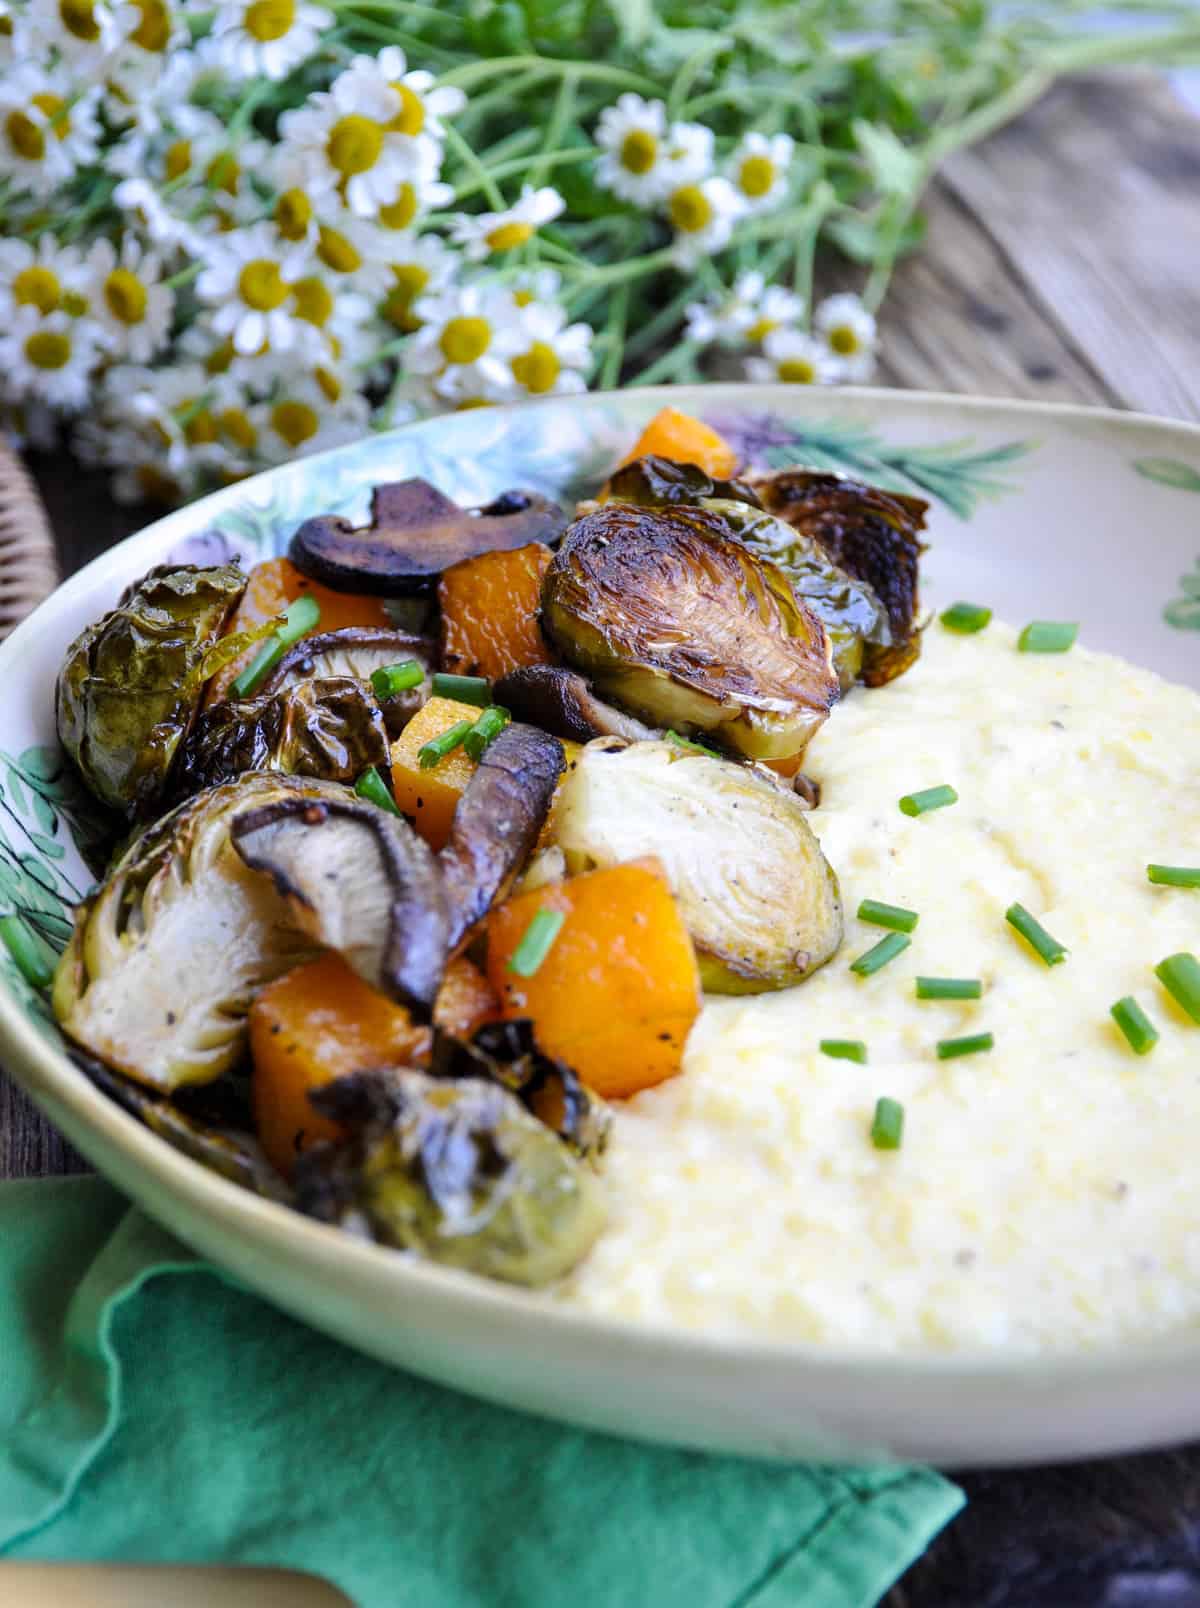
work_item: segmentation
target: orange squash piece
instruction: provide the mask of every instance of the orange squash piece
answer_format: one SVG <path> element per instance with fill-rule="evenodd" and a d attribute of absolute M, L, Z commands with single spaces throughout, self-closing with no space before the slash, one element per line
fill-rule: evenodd
<path fill-rule="evenodd" d="M 430 769 L 420 769 L 418 754 L 424 744 L 464 719 L 474 722 L 482 712 L 478 707 L 435 696 L 426 702 L 392 745 L 393 793 L 398 806 L 434 850 L 440 850 L 448 839 L 458 802 L 474 774 L 475 764 L 460 746 Z"/>
<path fill-rule="evenodd" d="M 304 576 L 287 558 L 274 558 L 255 565 L 250 570 L 246 589 L 238 606 L 226 625 L 226 635 L 253 628 L 278 615 L 300 596 L 311 595 L 319 605 L 322 614 L 316 630 L 322 633 L 349 627 L 389 627 L 392 623 L 380 599 L 338 592 Z M 230 683 L 259 651 L 261 644 L 257 643 L 212 677 L 206 696 L 208 706 L 226 696 Z"/>
<path fill-rule="evenodd" d="M 450 673 L 482 676 L 494 681 L 517 668 L 558 661 L 542 637 L 539 622 L 541 585 L 552 555 L 546 545 L 537 542 L 518 549 L 487 552 L 446 569 L 439 583 L 442 667 Z"/>
<path fill-rule="evenodd" d="M 641 860 L 586 874 L 511 898 L 487 917 L 488 976 L 506 1018 L 531 1018 L 537 1042 L 547 1054 L 569 1063 L 587 1086 L 604 1096 L 625 1097 L 679 1074 L 687 1035 L 702 1006 L 699 976 L 690 938 L 658 861 Z M 522 978 L 510 969 L 510 961 L 539 909 L 561 910 L 566 920 L 534 976 Z"/>
<path fill-rule="evenodd" d="M 628 463 L 645 456 L 659 456 L 674 462 L 696 464 L 714 479 L 727 479 L 733 475 L 739 464 L 738 454 L 717 432 L 700 420 L 671 407 L 666 407 L 652 418 L 622 463 Z"/>
<path fill-rule="evenodd" d="M 256 1127 L 265 1153 L 280 1172 L 289 1177 L 297 1153 L 318 1141 L 341 1138 L 341 1126 L 313 1110 L 308 1091 L 349 1073 L 374 1066 L 427 1064 L 431 1050 L 430 1030 L 413 1022 L 408 1011 L 371 988 L 339 955 L 330 952 L 292 970 L 260 991 L 248 1015 L 253 1067 L 252 1098 Z M 457 1037 L 470 1038 L 479 1026 L 498 1015 L 498 1003 L 483 974 L 468 960 L 460 957 L 450 963 L 435 1002 L 434 1019 L 438 1026 Z"/>

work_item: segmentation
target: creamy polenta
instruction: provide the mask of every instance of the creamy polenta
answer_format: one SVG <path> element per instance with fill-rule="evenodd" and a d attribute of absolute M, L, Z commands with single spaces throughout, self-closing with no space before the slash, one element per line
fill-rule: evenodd
<path fill-rule="evenodd" d="M 985 1347 L 1072 1348 L 1161 1332 L 1200 1319 L 1200 1033 L 1154 980 L 1153 965 L 1175 951 L 1200 949 L 1200 892 L 1150 886 L 1146 862 L 1200 865 L 1200 697 L 1119 660 L 1078 647 L 1062 655 L 1019 654 L 1013 630 L 995 623 L 979 636 L 957 637 L 934 623 L 917 666 L 890 686 L 847 696 L 810 748 L 806 769 L 821 783 L 821 803 L 810 819 L 840 879 L 848 926 L 842 951 L 806 983 L 779 995 L 709 1001 L 693 1032 L 682 1075 L 619 1106 L 606 1167 L 611 1225 L 560 1294 L 588 1310 L 703 1329 L 893 1350 Z M 850 962 L 884 935 L 854 916 L 863 897 L 919 911 L 911 948 L 870 979 L 851 974 Z M 1065 963 L 1049 969 L 1007 925 L 1003 914 L 1017 900 L 1070 950 Z M 1135 1057 L 1109 1016 L 1110 1005 L 1132 993 L 1162 1033 L 1150 1055 Z M 916 975 L 982 979 L 979 1002 L 920 1002 L 913 996 Z M 879 1095 L 904 1103 L 902 1148 L 875 1150 L 868 1134 Z M 913 820 L 897 808 L 901 795 L 950 782 L 959 802 Z M 939 1062 L 937 1041 L 990 1030 L 991 1052 Z M 817 1047 L 827 1037 L 865 1040 L 868 1064 L 829 1059 Z"/>

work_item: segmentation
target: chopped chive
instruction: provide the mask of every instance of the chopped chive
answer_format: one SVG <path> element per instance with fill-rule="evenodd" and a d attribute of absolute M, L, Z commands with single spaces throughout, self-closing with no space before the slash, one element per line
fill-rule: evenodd
<path fill-rule="evenodd" d="M 457 748 L 472 728 L 472 723 L 465 719 L 456 723 L 434 738 L 425 743 L 418 751 L 418 762 L 421 769 L 432 769 Z"/>
<path fill-rule="evenodd" d="M 952 631 L 962 634 L 974 634 L 985 628 L 992 620 L 992 610 L 988 607 L 960 601 L 950 606 L 941 613 L 940 618 L 942 625 Z"/>
<path fill-rule="evenodd" d="M 1158 1041 L 1159 1033 L 1133 996 L 1125 996 L 1111 1007 L 1110 1014 L 1133 1051 L 1140 1056 L 1148 1053 Z"/>
<path fill-rule="evenodd" d="M 895 932 L 891 932 L 870 949 L 859 956 L 850 966 L 850 970 L 860 976 L 865 977 L 872 975 L 881 969 L 911 945 L 911 939 L 906 935 Z"/>
<path fill-rule="evenodd" d="M 683 748 L 714 757 L 720 757 L 714 749 L 684 736 L 673 729 L 668 729 L 665 733 L 666 739 Z"/>
<path fill-rule="evenodd" d="M 285 611 L 284 621 L 264 644 L 251 663 L 232 681 L 231 692 L 235 699 L 245 698 L 254 692 L 283 656 L 285 652 L 318 624 L 320 619 L 320 605 L 310 594 L 305 594 L 292 602 Z"/>
<path fill-rule="evenodd" d="M 357 779 L 354 790 L 357 796 L 387 812 L 399 816 L 401 813 L 389 789 L 375 766 L 369 766 Z"/>
<path fill-rule="evenodd" d="M 439 672 L 432 677 L 432 695 L 460 702 L 473 704 L 483 708 L 491 703 L 490 683 L 486 678 L 449 674 Z"/>
<path fill-rule="evenodd" d="M 976 1000 L 982 997 L 982 982 L 978 979 L 965 979 L 917 976 L 915 988 L 916 998 L 924 1000 Z"/>
<path fill-rule="evenodd" d="M 565 920 L 564 912 L 541 907 L 531 920 L 508 963 L 508 970 L 526 978 L 533 976 L 541 966 L 554 943 Z"/>
<path fill-rule="evenodd" d="M 0 937 L 25 980 L 37 988 L 45 988 L 51 983 L 54 973 L 54 961 L 46 945 L 20 915 L 10 914 L 0 919 Z"/>
<path fill-rule="evenodd" d="M 915 929 L 919 920 L 919 914 L 901 907 L 870 899 L 865 899 L 860 902 L 857 913 L 859 919 L 867 923 L 900 932 L 909 933 Z"/>
<path fill-rule="evenodd" d="M 1200 867 L 1178 867 L 1152 863 L 1147 866 L 1148 881 L 1152 884 L 1185 888 L 1200 888 Z"/>
<path fill-rule="evenodd" d="M 1076 640 L 1079 628 L 1077 623 L 1034 621 L 1025 626 L 1018 639 L 1018 651 L 1037 653 L 1062 653 L 1070 649 Z"/>
<path fill-rule="evenodd" d="M 378 699 L 385 700 L 418 687 L 425 678 L 426 667 L 418 659 L 409 659 L 390 665 L 381 667 L 372 672 L 370 681 Z"/>
<path fill-rule="evenodd" d="M 899 809 L 908 816 L 917 817 L 927 812 L 953 804 L 958 801 L 958 795 L 954 788 L 946 783 L 909 795 L 903 796 L 899 801 Z"/>
<path fill-rule="evenodd" d="M 946 1060 L 991 1050 L 994 1046 L 994 1036 L 990 1031 L 978 1034 L 943 1040 L 936 1044 L 936 1055 L 939 1060 Z"/>
<path fill-rule="evenodd" d="M 879 1097 L 876 1103 L 870 1134 L 871 1142 L 876 1149 L 900 1149 L 904 1125 L 904 1108 L 901 1103 L 889 1097 Z"/>
<path fill-rule="evenodd" d="M 511 717 L 507 710 L 495 705 L 486 708 L 463 738 L 462 745 L 465 751 L 472 760 L 478 762 L 487 748 L 510 721 Z"/>
<path fill-rule="evenodd" d="M 1180 952 L 1166 958 L 1155 967 L 1155 973 L 1165 989 L 1192 1020 L 1200 1024 L 1200 963 L 1192 953 Z"/>
<path fill-rule="evenodd" d="M 1019 903 L 1015 903 L 1005 912 L 1005 919 L 1030 945 L 1047 966 L 1053 966 L 1064 961 L 1068 952 L 1065 946 L 1052 937 L 1040 923 Z"/>
<path fill-rule="evenodd" d="M 866 1065 L 868 1058 L 867 1045 L 861 1041 L 838 1039 L 822 1039 L 819 1044 L 820 1052 L 832 1058 L 846 1060 Z"/>

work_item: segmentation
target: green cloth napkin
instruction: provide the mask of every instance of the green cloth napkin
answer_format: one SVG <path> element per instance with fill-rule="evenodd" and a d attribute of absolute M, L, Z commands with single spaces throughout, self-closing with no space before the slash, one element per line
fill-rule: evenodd
<path fill-rule="evenodd" d="M 467 1398 L 384 1367 L 284 1316 L 200 1262 L 95 1177 L 0 1185 L 0 1558 L 253 1563 L 308 1569 L 333 1581 L 362 1608 L 535 1608 L 568 1602 L 575 1608 L 673 1608 L 869 1608 L 960 1507 L 961 1492 L 932 1472 L 900 1467 L 860 1470 L 765 1464 L 642 1445 L 563 1427 Z"/>

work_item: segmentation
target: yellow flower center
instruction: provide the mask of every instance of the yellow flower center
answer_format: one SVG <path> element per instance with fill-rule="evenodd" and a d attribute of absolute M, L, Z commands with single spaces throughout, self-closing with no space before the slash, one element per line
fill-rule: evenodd
<path fill-rule="evenodd" d="M 778 365 L 777 373 L 779 380 L 786 383 L 805 384 L 815 383 L 816 371 L 814 363 L 809 359 L 788 359 Z"/>
<path fill-rule="evenodd" d="M 418 263 L 392 264 L 392 272 L 397 283 L 383 302 L 382 313 L 402 333 L 412 333 L 421 327 L 422 321 L 413 311 L 413 303 L 427 285 L 430 276 L 429 271 Z"/>
<path fill-rule="evenodd" d="M 0 37 L 6 37 L 11 38 L 14 32 L 13 23 L 13 18 L 9 15 L 0 15 Z"/>
<path fill-rule="evenodd" d="M 42 160 L 45 153 L 45 140 L 43 132 L 37 123 L 24 112 L 16 110 L 9 113 L 5 123 L 6 136 L 11 147 L 22 160 L 34 162 Z"/>
<path fill-rule="evenodd" d="M 514 377 L 530 394 L 541 394 L 552 390 L 560 374 L 561 366 L 557 353 L 550 344 L 538 341 L 526 352 L 513 358 L 510 365 Z"/>
<path fill-rule="evenodd" d="M 747 340 L 754 342 L 761 342 L 769 334 L 779 326 L 777 321 L 763 316 L 745 331 Z"/>
<path fill-rule="evenodd" d="M 59 370 L 69 362 L 71 355 L 71 344 L 67 336 L 56 332 L 40 330 L 30 335 L 24 343 L 25 356 L 34 367 L 45 370 Z"/>
<path fill-rule="evenodd" d="M 408 227 L 416 216 L 418 201 L 416 190 L 410 182 L 404 182 L 400 187 L 395 200 L 390 204 L 379 208 L 378 221 L 385 227 L 392 230 L 402 230 Z"/>
<path fill-rule="evenodd" d="M 283 400 L 274 405 L 271 412 L 271 423 L 276 432 L 288 445 L 295 447 L 312 438 L 319 430 L 319 419 L 314 409 L 307 404 L 292 400 Z"/>
<path fill-rule="evenodd" d="M 851 356 L 860 350 L 861 343 L 857 334 L 853 327 L 848 325 L 838 325 L 830 329 L 827 333 L 827 341 L 832 350 L 842 356 Z"/>
<path fill-rule="evenodd" d="M 314 377 L 322 392 L 331 403 L 337 402 L 340 398 L 343 390 L 342 383 L 332 371 L 323 366 L 317 366 L 314 371 Z"/>
<path fill-rule="evenodd" d="M 392 273 L 398 287 L 410 301 L 416 298 L 427 286 L 431 272 L 421 264 L 411 262 L 392 265 Z"/>
<path fill-rule="evenodd" d="M 740 166 L 738 180 L 740 188 L 745 195 L 754 199 L 761 198 L 769 193 L 776 180 L 776 169 L 774 164 L 769 158 L 759 155 L 746 158 Z"/>
<path fill-rule="evenodd" d="M 235 354 L 231 339 L 227 338 L 221 345 L 215 348 L 206 358 L 204 366 L 207 373 L 212 374 L 221 374 L 227 372 L 232 364 Z"/>
<path fill-rule="evenodd" d="M 520 307 L 524 307 L 530 305 L 534 299 L 534 292 L 530 289 L 524 287 L 513 292 L 513 299 L 516 305 Z"/>
<path fill-rule="evenodd" d="M 487 351 L 492 339 L 492 331 L 489 322 L 484 318 L 476 316 L 458 316 L 448 321 L 441 334 L 439 344 L 442 352 L 448 363 L 465 365 L 475 361 Z"/>
<path fill-rule="evenodd" d="M 99 39 L 101 31 L 95 17 L 93 0 L 59 0 L 59 16 L 66 31 L 75 37 L 85 42 L 92 43 Z"/>
<path fill-rule="evenodd" d="M 67 113 L 67 102 L 61 97 L 50 93 L 40 92 L 31 97 L 31 103 L 40 110 L 51 125 L 52 130 L 60 139 L 70 131 L 70 119 Z"/>
<path fill-rule="evenodd" d="M 164 171 L 167 181 L 172 181 L 180 177 L 188 171 L 192 162 L 191 144 L 189 140 L 181 139 L 171 144 L 166 150 L 164 158 Z"/>
<path fill-rule="evenodd" d="M 131 0 L 141 18 L 137 28 L 129 36 L 132 43 L 149 52 L 161 53 L 166 50 L 170 40 L 171 30 L 170 14 L 164 0 Z"/>
<path fill-rule="evenodd" d="M 314 276 L 299 280 L 293 287 L 292 293 L 297 317 L 319 327 L 324 325 L 333 312 L 334 304 L 333 296 L 322 280 Z"/>
<path fill-rule="evenodd" d="M 62 288 L 58 278 L 50 269 L 35 265 L 18 272 L 12 283 L 12 296 L 18 304 L 36 306 L 43 315 L 55 310 L 61 301 Z"/>
<path fill-rule="evenodd" d="M 383 151 L 384 131 L 380 124 L 359 114 L 349 114 L 340 118 L 330 129 L 326 144 L 326 155 L 331 166 L 345 178 L 365 172 L 375 165 Z"/>
<path fill-rule="evenodd" d="M 619 159 L 621 166 L 635 175 L 643 175 L 649 172 L 654 166 L 658 156 L 659 142 L 654 135 L 644 130 L 633 130 L 626 135 L 621 145 Z"/>
<path fill-rule="evenodd" d="M 698 185 L 687 185 L 672 193 L 668 206 L 669 215 L 675 228 L 683 233 L 695 233 L 701 231 L 713 220 L 713 209 L 710 201 Z"/>
<path fill-rule="evenodd" d="M 243 409 L 230 407 L 224 410 L 217 416 L 217 423 L 221 433 L 244 451 L 251 451 L 257 443 L 257 433 L 251 421 Z"/>
<path fill-rule="evenodd" d="M 238 281 L 238 291 L 243 302 L 252 309 L 266 311 L 276 308 L 286 299 L 290 289 L 283 280 L 277 264 L 267 259 L 256 259 L 246 264 L 241 270 Z"/>
<path fill-rule="evenodd" d="M 401 105 L 397 116 L 387 125 L 389 130 L 409 136 L 416 136 L 422 132 L 426 119 L 426 111 L 423 101 L 412 89 L 400 82 L 393 82 L 390 87 L 399 95 Z"/>
<path fill-rule="evenodd" d="M 218 436 L 218 424 L 212 413 L 206 408 L 200 407 L 188 417 L 182 427 L 185 438 L 190 445 L 205 445 L 214 443 Z M 195 406 L 194 401 L 189 401 L 181 404 L 181 412 Z"/>
<path fill-rule="evenodd" d="M 128 326 L 144 321 L 148 302 L 148 294 L 145 287 L 135 274 L 125 268 L 116 268 L 105 280 L 103 290 L 104 299 L 113 316 Z"/>
<path fill-rule="evenodd" d="M 209 164 L 205 171 L 204 177 L 207 184 L 211 189 L 220 189 L 231 195 L 236 195 L 241 177 L 239 164 L 231 152 L 226 151 L 217 154 Z"/>
<path fill-rule="evenodd" d="M 285 36 L 295 24 L 295 0 L 254 0 L 246 9 L 243 18 L 243 26 L 252 37 L 261 42 L 269 42 Z"/>
<path fill-rule="evenodd" d="M 62 309 L 70 316 L 76 318 L 81 317 L 88 312 L 88 302 L 86 297 L 77 292 L 68 290 L 63 293 L 61 303 Z"/>
<path fill-rule="evenodd" d="M 488 399 L 478 397 L 464 399 L 458 402 L 454 411 L 469 411 L 487 407 L 492 405 Z"/>
<path fill-rule="evenodd" d="M 276 227 L 281 236 L 290 241 L 297 241 L 305 238 L 313 213 L 312 203 L 304 192 L 296 187 L 281 193 L 277 200 L 274 215 Z"/>
<path fill-rule="evenodd" d="M 146 500 L 162 504 L 172 504 L 180 499 L 181 489 L 175 480 L 152 464 L 144 464 L 138 466 L 135 472 L 139 486 Z"/>
<path fill-rule="evenodd" d="M 513 220 L 500 225 L 485 236 L 485 241 L 492 252 L 501 252 L 513 249 L 523 244 L 531 238 L 534 232 L 534 226 L 527 222 Z"/>
<path fill-rule="evenodd" d="M 362 266 L 362 256 L 350 241 L 342 234 L 326 226 L 321 226 L 319 230 L 317 255 L 323 263 L 335 272 L 346 274 L 353 273 Z"/>

